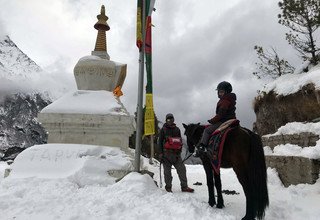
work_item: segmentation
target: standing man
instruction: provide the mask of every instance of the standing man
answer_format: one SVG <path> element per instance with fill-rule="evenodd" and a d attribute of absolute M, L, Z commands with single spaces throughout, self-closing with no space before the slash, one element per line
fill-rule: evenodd
<path fill-rule="evenodd" d="M 188 187 L 186 174 L 186 170 L 185 166 L 182 161 L 181 157 L 182 143 L 181 133 L 179 129 L 174 122 L 174 115 L 170 113 L 166 115 L 166 121 L 160 131 L 158 143 L 160 155 L 160 160 L 162 161 L 164 169 L 165 188 L 167 192 L 172 192 L 172 175 L 171 171 L 172 165 L 176 168 L 180 181 L 181 187 L 182 192 L 190 192 L 190 193 L 194 192 L 194 189 Z"/>

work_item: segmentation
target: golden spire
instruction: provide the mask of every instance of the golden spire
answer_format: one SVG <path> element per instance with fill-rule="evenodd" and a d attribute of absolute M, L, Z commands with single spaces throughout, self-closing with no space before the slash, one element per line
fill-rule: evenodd
<path fill-rule="evenodd" d="M 109 59 L 109 55 L 107 53 L 106 33 L 106 31 L 110 30 L 110 28 L 107 22 L 108 18 L 105 14 L 105 7 L 103 4 L 101 7 L 101 11 L 99 15 L 97 15 L 98 22 L 94 25 L 94 28 L 99 31 L 98 32 L 95 47 L 93 54 L 93 55 L 97 55 L 101 57 L 101 58 L 105 58 Z M 94 53 L 94 52 L 98 52 L 96 53 Z"/>

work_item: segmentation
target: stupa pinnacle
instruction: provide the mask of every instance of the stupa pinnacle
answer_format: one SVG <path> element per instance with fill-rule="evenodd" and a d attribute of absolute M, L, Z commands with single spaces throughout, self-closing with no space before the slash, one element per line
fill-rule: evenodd
<path fill-rule="evenodd" d="M 126 73 L 127 65 L 112 61 L 109 56 L 107 52 L 106 35 L 106 31 L 111 30 L 107 22 L 108 18 L 105 14 L 105 8 L 102 4 L 100 14 L 96 16 L 98 20 L 94 27 L 98 31 L 95 48 L 91 53 L 91 56 L 86 56 L 81 58 L 76 65 L 74 69 L 74 73 L 78 90 L 104 90 L 112 92 L 118 97 L 122 95 L 121 89 L 125 79 Z"/>
<path fill-rule="evenodd" d="M 95 47 L 94 51 L 92 51 L 92 55 L 93 55 L 101 57 L 99 58 L 108 59 L 109 61 L 110 57 L 107 52 L 106 32 L 107 31 L 111 29 L 107 23 L 108 18 L 105 14 L 105 7 L 103 4 L 101 7 L 101 11 L 99 15 L 97 15 L 98 22 L 94 25 L 94 28 L 99 31 L 98 32 Z"/>

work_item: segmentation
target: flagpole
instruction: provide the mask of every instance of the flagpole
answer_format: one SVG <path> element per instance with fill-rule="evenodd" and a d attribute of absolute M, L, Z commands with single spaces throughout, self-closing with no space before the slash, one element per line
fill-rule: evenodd
<path fill-rule="evenodd" d="M 137 111 L 137 116 L 136 135 L 135 152 L 135 156 L 134 171 L 136 172 L 140 172 L 140 160 L 142 135 L 142 131 L 143 107 L 142 109 L 143 101 L 143 94 L 144 74 L 144 66 L 145 46 L 145 20 L 146 16 L 145 7 L 146 7 L 145 0 L 142 0 L 143 4 L 141 11 L 142 9 L 142 46 L 139 55 L 139 71 L 138 86 L 138 90 Z"/>
<path fill-rule="evenodd" d="M 150 135 L 150 155 L 149 164 L 153 164 L 154 152 L 154 135 Z"/>

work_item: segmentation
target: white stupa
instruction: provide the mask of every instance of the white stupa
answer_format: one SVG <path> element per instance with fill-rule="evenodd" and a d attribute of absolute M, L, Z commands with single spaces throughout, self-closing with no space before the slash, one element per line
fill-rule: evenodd
<path fill-rule="evenodd" d="M 68 143 L 98 145 L 119 147 L 126 152 L 131 155 L 129 148 L 129 138 L 135 129 L 134 117 L 129 114 L 119 98 L 122 94 L 121 89 L 126 76 L 126 64 L 121 64 L 110 60 L 110 57 L 107 52 L 106 33 L 110 28 L 107 23 L 108 18 L 105 14 L 105 7 L 101 6 L 101 14 L 97 15 L 98 21 L 94 26 L 98 31 L 95 48 L 91 55 L 81 58 L 76 65 L 74 69 L 74 73 L 78 90 L 65 95 L 42 110 L 38 117 L 43 126 L 48 132 L 48 143 Z"/>

